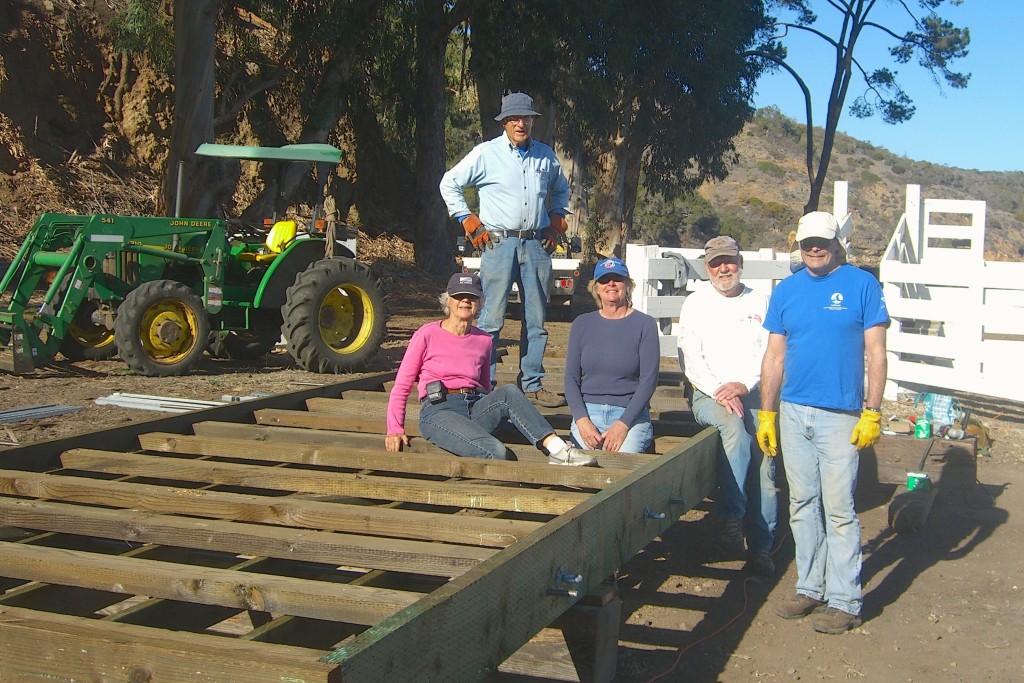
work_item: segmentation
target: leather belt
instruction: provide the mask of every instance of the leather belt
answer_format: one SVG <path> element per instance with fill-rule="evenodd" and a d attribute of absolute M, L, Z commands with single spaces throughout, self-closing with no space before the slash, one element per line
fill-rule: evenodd
<path fill-rule="evenodd" d="M 488 229 L 489 233 L 496 235 L 504 239 L 510 237 L 516 237 L 524 240 L 533 239 L 539 236 L 544 231 L 534 229 L 526 230 Z"/>
<path fill-rule="evenodd" d="M 446 387 L 446 391 L 449 393 L 466 394 L 475 394 L 479 393 L 477 389 L 472 387 L 456 388 L 450 388 Z"/>

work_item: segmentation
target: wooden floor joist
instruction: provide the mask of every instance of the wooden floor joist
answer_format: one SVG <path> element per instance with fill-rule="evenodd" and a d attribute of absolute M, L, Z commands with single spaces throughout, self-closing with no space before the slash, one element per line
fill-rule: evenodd
<path fill-rule="evenodd" d="M 409 448 L 398 454 L 383 449 L 386 390 L 393 372 L 348 382 L 5 451 L 0 485 L 0 680 L 207 681 L 211 683 L 437 681 L 489 681 L 501 671 L 564 679 L 573 660 L 551 654 L 587 640 L 594 650 L 577 675 L 607 681 L 613 672 L 618 598 L 606 578 L 711 491 L 718 434 L 695 427 L 672 386 L 658 387 L 656 454 L 598 454 L 598 468 L 553 467 L 536 447 L 514 438 L 507 445 L 516 460 L 488 461 L 453 457 L 418 437 L 418 402 L 408 403 Z M 565 408 L 542 411 L 563 435 L 571 418 Z"/>

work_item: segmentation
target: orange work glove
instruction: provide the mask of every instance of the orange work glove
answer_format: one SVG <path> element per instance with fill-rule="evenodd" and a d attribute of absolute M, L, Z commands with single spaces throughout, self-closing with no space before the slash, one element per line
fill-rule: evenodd
<path fill-rule="evenodd" d="M 757 441 L 763 453 L 767 456 L 772 457 L 776 456 L 778 451 L 777 444 L 777 436 L 775 422 L 777 415 L 777 411 L 767 411 L 761 410 L 758 414 L 759 422 L 757 433 Z"/>
<path fill-rule="evenodd" d="M 850 443 L 855 445 L 858 451 L 873 445 L 879 441 L 881 429 L 880 425 L 881 413 L 877 411 L 865 409 L 863 410 L 859 420 L 853 430 L 850 439 Z"/>
<path fill-rule="evenodd" d="M 568 223 L 562 215 L 555 213 L 549 214 L 550 226 L 552 228 L 559 234 L 565 234 L 568 229 Z"/>
<path fill-rule="evenodd" d="M 475 249 L 483 249 L 485 245 L 491 243 L 491 238 L 477 215 L 472 213 L 462 219 L 462 225 L 467 236 Z"/>

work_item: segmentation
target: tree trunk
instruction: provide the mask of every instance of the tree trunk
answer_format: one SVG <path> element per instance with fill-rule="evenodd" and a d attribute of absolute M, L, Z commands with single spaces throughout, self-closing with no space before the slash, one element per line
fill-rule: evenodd
<path fill-rule="evenodd" d="M 205 217 L 214 215 L 219 172 L 218 163 L 207 161 L 197 163 L 194 153 L 199 144 L 214 141 L 214 81 L 216 21 L 220 4 L 217 0 L 175 0 L 174 7 L 175 52 L 175 107 L 169 152 L 159 210 L 168 215 L 175 213 L 176 200 L 181 205 L 181 215 Z M 184 163 L 184 180 L 181 199 L 177 197 L 178 163 Z"/>
<path fill-rule="evenodd" d="M 417 85 L 415 98 L 416 128 L 415 138 L 414 189 L 418 207 L 415 224 L 416 234 L 414 249 L 416 263 L 421 268 L 435 274 L 446 275 L 456 271 L 451 227 L 448 220 L 446 207 L 440 195 L 438 184 L 446 169 L 445 148 L 445 107 L 446 101 L 445 52 L 451 27 L 445 12 L 446 3 L 440 0 L 422 0 L 418 3 L 416 39 L 416 53 Z"/>

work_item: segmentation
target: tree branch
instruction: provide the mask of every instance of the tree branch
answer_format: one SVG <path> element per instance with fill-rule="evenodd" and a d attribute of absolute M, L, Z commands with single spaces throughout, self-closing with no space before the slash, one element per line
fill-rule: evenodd
<path fill-rule="evenodd" d="M 797 72 L 782 59 L 773 54 L 757 50 L 742 52 L 741 56 L 754 56 L 766 59 L 782 67 L 794 78 L 804 94 L 806 123 L 806 164 L 809 184 L 813 182 L 814 170 L 813 117 L 811 95 L 809 88 Z"/>

